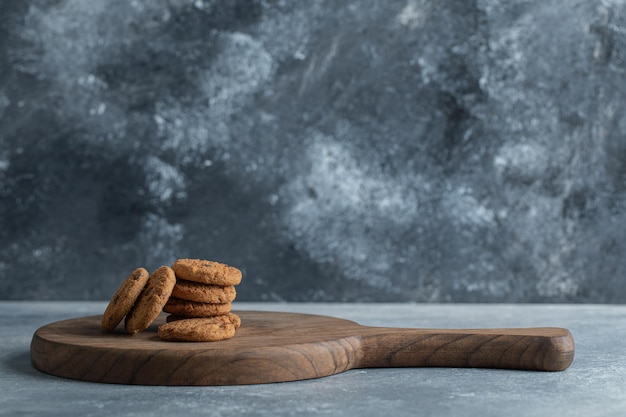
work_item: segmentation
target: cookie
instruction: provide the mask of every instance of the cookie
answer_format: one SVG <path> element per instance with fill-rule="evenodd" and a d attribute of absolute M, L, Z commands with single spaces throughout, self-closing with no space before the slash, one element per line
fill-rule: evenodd
<path fill-rule="evenodd" d="M 164 324 L 159 327 L 157 332 L 159 337 L 164 340 L 173 341 L 198 342 L 211 342 L 223 340 L 231 338 L 235 335 L 235 325 L 210 318 L 192 318 L 190 319 L 179 320 Z"/>
<path fill-rule="evenodd" d="M 241 324 L 241 318 L 236 314 L 231 312 L 227 314 L 223 315 L 208 317 L 216 321 L 233 324 L 235 327 L 235 329 L 239 328 Z M 176 315 L 168 315 L 166 318 L 166 322 L 169 323 L 175 321 L 189 319 L 189 317 L 182 316 Z"/>
<path fill-rule="evenodd" d="M 106 331 L 112 331 L 122 320 L 129 312 L 145 286 L 149 278 L 149 274 L 147 270 L 143 268 L 136 268 L 126 279 L 120 286 L 109 302 L 102 317 L 101 324 L 102 329 Z"/>
<path fill-rule="evenodd" d="M 231 311 L 232 303 L 227 303 L 217 304 L 196 302 L 192 301 L 182 300 L 171 296 L 163 308 L 163 310 L 171 314 L 188 317 L 209 317 L 227 314 Z"/>
<path fill-rule="evenodd" d="M 145 287 L 139 296 L 135 304 L 126 317 L 125 326 L 127 332 L 133 334 L 148 327 L 160 313 L 170 296 L 176 281 L 175 275 L 172 269 L 166 266 L 162 266 L 151 274 Z"/>
<path fill-rule="evenodd" d="M 199 282 L 212 285 L 223 286 L 232 286 L 237 285 L 241 282 L 242 274 L 240 270 L 234 267 L 220 263 L 211 261 L 196 259 L 179 259 L 172 264 L 172 268 L 178 278 L 190 281 Z"/>
<path fill-rule="evenodd" d="M 178 279 L 172 291 L 172 296 L 182 300 L 194 301 L 206 303 L 221 304 L 231 302 L 236 298 L 236 291 L 234 286 L 226 286 L 226 287 L 204 284 L 202 283 Z"/>

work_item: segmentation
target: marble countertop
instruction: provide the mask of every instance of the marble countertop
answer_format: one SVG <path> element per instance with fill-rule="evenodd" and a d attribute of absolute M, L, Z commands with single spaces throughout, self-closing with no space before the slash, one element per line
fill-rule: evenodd
<path fill-rule="evenodd" d="M 576 355 L 570 368 L 562 372 L 536 372 L 483 369 L 424 368 L 359 369 L 328 377 L 304 381 L 261 385 L 210 387 L 156 387 L 104 384 L 75 381 L 44 374 L 31 367 L 29 347 L 32 336 L 37 328 L 57 320 L 103 313 L 106 302 L 23 302 L 0 301 L 0 415 L 93 416 L 109 415 L 126 416 L 246 416 L 250 415 L 293 416 L 325 415 L 366 417 L 389 414 L 395 417 L 420 415 L 443 416 L 604 416 L 626 416 L 626 349 L 623 344 L 626 333 L 626 306 L 607 305 L 385 304 L 236 303 L 236 310 L 286 311 L 329 315 L 353 320 L 363 325 L 433 328 L 529 327 L 553 326 L 570 328 L 576 342 Z"/>

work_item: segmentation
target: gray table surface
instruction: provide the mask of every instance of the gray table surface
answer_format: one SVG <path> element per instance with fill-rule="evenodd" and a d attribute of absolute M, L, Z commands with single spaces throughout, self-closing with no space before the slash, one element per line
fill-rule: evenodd
<path fill-rule="evenodd" d="M 47 375 L 36 370 L 30 365 L 29 346 L 33 333 L 40 326 L 63 319 L 101 313 L 107 304 L 100 302 L 0 302 L 0 416 L 34 415 L 91 416 L 111 415 L 122 416 L 298 416 L 319 415 L 342 416 L 479 416 L 626 416 L 626 306 L 572 305 L 382 304 L 332 304 L 236 303 L 236 309 L 302 312 L 335 316 L 353 320 L 365 325 L 434 328 L 530 327 L 541 326 L 568 327 L 576 340 L 576 355 L 572 366 L 566 371 L 554 373 L 482 369 L 409 368 L 355 370 L 315 380 L 261 385 L 218 387 L 157 387 L 102 384 L 70 380 Z"/>

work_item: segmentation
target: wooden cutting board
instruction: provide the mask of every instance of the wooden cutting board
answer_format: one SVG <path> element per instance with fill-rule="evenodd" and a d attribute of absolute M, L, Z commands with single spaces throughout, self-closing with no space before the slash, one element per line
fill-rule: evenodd
<path fill-rule="evenodd" d="M 156 328 L 165 321 L 165 314 L 161 315 L 150 328 L 133 336 L 124 333 L 121 327 L 111 333 L 104 333 L 100 328 L 100 316 L 83 317 L 52 323 L 37 329 L 31 343 L 31 361 L 36 368 L 48 374 L 86 381 L 126 384 L 157 385 L 228 385 L 268 383 L 301 380 L 326 376 L 357 368 L 382 367 L 473 367 L 557 371 L 566 369 L 572 362 L 574 354 L 574 341 L 568 329 L 555 328 L 452 330 L 384 328 L 363 326 L 351 321 L 332 317 L 294 313 L 239 311 L 242 323 L 233 339 L 209 343 L 166 342 L 158 338 Z"/>

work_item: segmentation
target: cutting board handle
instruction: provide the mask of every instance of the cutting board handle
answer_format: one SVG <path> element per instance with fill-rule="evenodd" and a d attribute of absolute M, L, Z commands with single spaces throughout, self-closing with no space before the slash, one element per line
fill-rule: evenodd
<path fill-rule="evenodd" d="M 357 367 L 458 367 L 493 368 L 550 371 L 558 371 L 566 369 L 571 364 L 574 354 L 574 340 L 568 329 L 548 327 L 540 328 L 510 329 L 444 330 L 373 328 L 361 338 L 362 348 Z"/>

